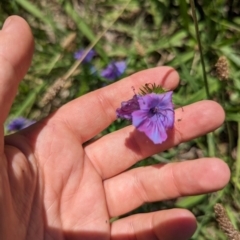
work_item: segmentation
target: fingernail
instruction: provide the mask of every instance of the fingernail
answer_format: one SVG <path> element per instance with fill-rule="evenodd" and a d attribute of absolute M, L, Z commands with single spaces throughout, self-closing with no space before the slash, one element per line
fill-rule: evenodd
<path fill-rule="evenodd" d="M 169 68 L 169 70 L 167 71 L 165 76 L 162 81 L 163 88 L 167 90 L 176 88 L 177 84 L 178 86 L 179 80 L 179 76 L 178 72 L 174 69 L 173 68 Z"/>
<path fill-rule="evenodd" d="M 10 24 L 11 21 L 12 23 L 12 18 L 10 17 L 8 17 L 5 21 L 3 25 L 2 29 L 6 29 Z"/>

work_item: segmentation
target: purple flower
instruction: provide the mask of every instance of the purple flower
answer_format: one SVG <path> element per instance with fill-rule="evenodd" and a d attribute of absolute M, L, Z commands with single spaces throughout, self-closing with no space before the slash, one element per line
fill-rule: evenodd
<path fill-rule="evenodd" d="M 173 127 L 174 123 L 174 112 L 172 100 L 172 96 L 173 92 L 171 91 L 164 93 L 160 94 L 154 93 L 150 93 L 143 95 L 136 95 L 128 101 L 122 103 L 121 108 L 117 109 L 117 115 L 118 117 L 127 119 L 132 121 L 132 124 L 140 131 L 145 133 L 148 138 L 152 140 L 154 144 L 159 144 L 163 142 L 167 139 L 167 130 Z"/>
<path fill-rule="evenodd" d="M 7 130 L 10 131 L 17 131 L 25 128 L 33 124 L 35 121 L 27 119 L 23 117 L 18 117 L 18 118 L 11 120 L 7 126 Z"/>
<path fill-rule="evenodd" d="M 96 54 L 96 53 L 92 48 L 85 57 L 82 62 L 84 63 L 88 63 L 91 62 L 91 61 Z M 86 50 L 82 49 L 80 49 L 74 53 L 74 58 L 77 60 L 81 59 L 81 57 L 82 57 Z"/>
<path fill-rule="evenodd" d="M 116 62 L 111 62 L 106 68 L 101 71 L 101 76 L 111 81 L 113 81 L 120 77 L 124 72 L 126 68 L 126 61 L 118 61 Z"/>
<path fill-rule="evenodd" d="M 135 96 L 131 99 L 125 102 L 122 102 L 121 104 L 121 108 L 119 108 L 116 110 L 118 119 L 119 118 L 124 118 L 122 119 L 132 120 L 132 113 L 135 111 L 140 109 L 139 103 L 138 100 L 139 96 L 137 95 L 133 95 Z"/>
<path fill-rule="evenodd" d="M 147 94 L 139 98 L 138 103 L 139 101 L 140 110 L 137 110 L 132 113 L 132 124 L 140 131 L 145 133 L 155 144 L 159 144 L 163 142 L 167 139 L 167 129 L 172 128 L 174 124 L 174 113 L 172 99 L 172 91 L 161 94 L 152 93 Z"/>

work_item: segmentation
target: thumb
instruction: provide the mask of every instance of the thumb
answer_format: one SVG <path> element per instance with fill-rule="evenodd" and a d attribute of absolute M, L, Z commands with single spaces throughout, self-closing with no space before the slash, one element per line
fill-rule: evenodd
<path fill-rule="evenodd" d="M 28 25 L 25 20 L 20 17 L 16 16 L 11 16 L 6 20 L 0 33 L 0 98 L 0 145 L 2 148 L 3 134 L 3 124 L 7 117 L 13 101 L 17 91 L 18 85 L 20 81 L 24 76 L 27 71 L 31 61 L 33 53 L 34 45 L 32 34 L 30 29 Z"/>
<path fill-rule="evenodd" d="M 33 53 L 34 46 L 32 34 L 30 29 L 28 25 L 25 20 L 20 17 L 16 16 L 11 16 L 6 20 L 0 33 L 0 98 L 0 153 L 2 153 L 3 147 L 3 136 L 4 132 L 3 129 L 3 125 L 7 117 L 13 101 L 17 91 L 18 85 L 21 80 L 24 76 L 28 69 L 30 65 Z"/>
<path fill-rule="evenodd" d="M 6 20 L 0 33 L 0 98 L 0 123 L 2 126 L 7 117 L 13 101 L 17 91 L 18 85 L 21 80 L 24 76 L 28 69 L 30 65 L 33 53 L 34 45 L 32 34 L 30 29 L 28 25 L 25 20 L 20 17 L 16 16 L 11 16 Z"/>

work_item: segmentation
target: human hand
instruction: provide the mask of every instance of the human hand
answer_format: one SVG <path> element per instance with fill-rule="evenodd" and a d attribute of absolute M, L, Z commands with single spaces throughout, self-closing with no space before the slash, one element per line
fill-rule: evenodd
<path fill-rule="evenodd" d="M 116 108 L 120 106 L 121 102 L 132 97 L 131 86 L 138 88 L 147 83 L 161 84 L 164 88 L 173 89 L 178 85 L 178 74 L 170 67 L 160 67 L 140 72 L 108 86 L 85 95 L 68 103 L 45 119 L 19 132 L 4 138 L 3 127 L 1 129 L 0 156 L 0 237 L 5 240 L 72 239 L 96 240 L 153 239 L 175 240 L 189 239 L 196 227 L 195 217 L 188 211 L 183 209 L 174 209 L 134 215 L 109 223 L 109 218 L 124 214 L 136 208 L 145 202 L 157 201 L 214 191 L 223 188 L 228 181 L 230 174 L 227 165 L 221 160 L 214 158 L 207 158 L 177 163 L 163 164 L 128 170 L 133 164 L 146 157 L 211 131 L 221 125 L 224 119 L 224 113 L 222 109 L 217 103 L 210 101 L 203 101 L 184 107 L 184 112 L 180 109 L 176 111 L 176 119 L 181 118 L 170 131 L 167 141 L 160 145 L 155 145 L 142 133 L 134 131 L 134 127 L 130 126 L 107 135 L 93 142 L 86 143 L 113 122 L 116 117 Z M 25 21 L 19 17 L 13 16 L 8 19 L 0 33 L 0 107 L 1 111 L 0 120 L 3 126 L 16 93 L 18 84 L 26 72 L 30 64 L 33 51 L 33 39 L 29 28 Z"/>

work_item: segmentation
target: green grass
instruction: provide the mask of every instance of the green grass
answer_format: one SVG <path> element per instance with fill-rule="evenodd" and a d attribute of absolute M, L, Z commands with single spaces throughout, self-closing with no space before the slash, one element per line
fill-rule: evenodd
<path fill-rule="evenodd" d="M 14 1 L 2 1 L 0 11 L 1 24 L 8 15 L 17 14 L 22 16 L 30 23 L 35 39 L 36 48 L 32 65 L 24 81 L 20 84 L 19 93 L 12 108 L 10 118 L 21 116 L 37 120 L 42 118 L 65 103 L 92 90 L 99 88 L 108 83 L 97 74 L 93 75 L 89 72 L 89 67 L 75 62 L 72 54 L 79 48 L 93 47 L 98 55 L 93 61 L 95 68 L 99 70 L 106 66 L 112 59 L 126 59 L 128 64 L 125 76 L 143 69 L 154 67 L 158 65 L 168 65 L 177 69 L 181 78 L 180 86 L 174 91 L 174 101 L 177 106 L 183 106 L 204 99 L 210 98 L 222 104 L 226 112 L 226 123 L 216 131 L 206 137 L 199 138 L 147 159 L 137 165 L 145 165 L 160 162 L 178 161 L 183 155 L 194 150 L 200 152 L 205 156 L 214 155 L 223 159 L 228 163 L 232 171 L 232 177 L 230 183 L 224 190 L 211 194 L 187 197 L 166 202 L 146 204 L 134 212 L 142 212 L 175 207 L 182 207 L 190 209 L 198 219 L 198 229 L 192 239 L 204 240 L 211 239 L 227 239 L 218 228 L 214 217 L 213 206 L 216 202 L 222 203 L 226 208 L 233 223 L 239 228 L 238 218 L 240 202 L 239 182 L 240 166 L 240 126 L 240 59 L 239 55 L 240 43 L 240 10 L 233 0 L 232 7 L 226 5 L 226 1 L 221 0 L 207 1 L 201 1 L 201 5 L 196 5 L 197 22 L 199 30 L 199 38 L 202 48 L 202 60 L 199 51 L 194 22 L 191 13 L 190 2 L 181 0 L 172 1 L 146 0 L 107 0 L 103 1 L 87 0 L 81 5 L 77 6 L 75 1 L 54 0 L 41 2 L 42 1 L 16 0 Z M 214 65 L 221 54 L 228 58 L 230 69 L 230 79 L 226 82 L 221 82 L 216 78 Z M 56 81 L 65 76 L 65 85 L 50 102 L 41 105 L 41 100 Z M 110 132 L 122 127 L 122 123 L 117 121 L 102 133 Z M 203 75 L 202 64 L 203 60 L 210 94 L 206 94 L 206 82 Z M 76 34 L 66 47 L 62 42 L 73 34 Z"/>

